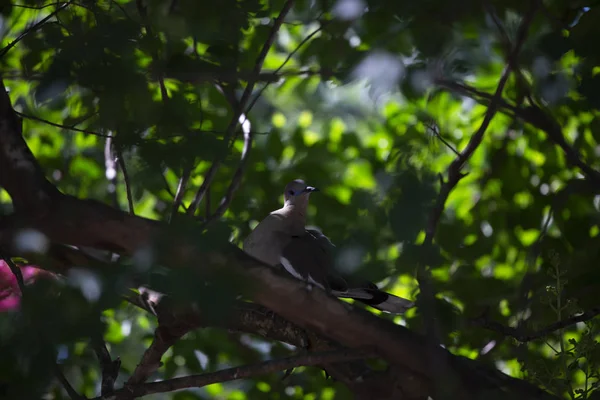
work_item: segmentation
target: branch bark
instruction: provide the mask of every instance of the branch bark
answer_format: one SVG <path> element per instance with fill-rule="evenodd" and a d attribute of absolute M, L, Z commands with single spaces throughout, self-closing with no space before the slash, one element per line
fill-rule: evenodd
<path fill-rule="evenodd" d="M 185 310 L 174 310 L 166 301 L 162 301 L 155 307 L 161 329 L 170 337 L 180 337 L 194 329 L 211 327 L 258 335 L 266 339 L 279 341 L 313 352 L 322 352 L 345 349 L 338 344 L 301 328 L 264 307 L 254 303 L 240 301 L 224 315 L 214 319 L 196 307 Z M 397 371 L 374 372 L 361 360 L 346 362 L 320 365 L 331 377 L 343 383 L 353 392 L 357 399 L 395 399 L 394 394 L 399 386 L 407 399 L 427 399 L 425 387 L 406 370 L 400 376 L 393 374 Z M 137 383 L 142 383 L 160 366 L 158 362 L 168 347 L 163 345 L 165 339 L 159 339 L 160 344 L 153 344 L 153 349 L 146 352 L 151 352 L 154 356 L 145 358 L 136 369 L 133 375 L 144 373 L 144 377 L 138 376 Z M 147 310 L 146 306 L 137 295 L 126 299 L 141 308 Z"/>

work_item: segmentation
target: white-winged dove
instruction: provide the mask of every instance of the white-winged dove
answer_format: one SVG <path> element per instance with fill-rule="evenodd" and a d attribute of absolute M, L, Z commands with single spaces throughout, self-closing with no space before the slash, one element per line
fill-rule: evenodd
<path fill-rule="evenodd" d="M 284 194 L 284 207 L 272 212 L 261 222 L 256 227 L 246 239 L 243 245 L 244 251 L 254 257 L 274 267 L 280 264 L 294 277 L 316 285 L 337 297 L 350 298 L 357 300 L 380 310 L 398 314 L 403 312 L 412 307 L 414 303 L 406 299 L 395 296 L 379 290 L 375 284 L 367 282 L 352 287 L 334 270 L 334 263 L 331 252 L 334 246 L 328 238 L 316 229 L 306 229 L 306 215 L 308 202 L 310 194 L 318 189 L 306 185 L 304 181 L 298 179 L 291 182 L 286 186 Z"/>

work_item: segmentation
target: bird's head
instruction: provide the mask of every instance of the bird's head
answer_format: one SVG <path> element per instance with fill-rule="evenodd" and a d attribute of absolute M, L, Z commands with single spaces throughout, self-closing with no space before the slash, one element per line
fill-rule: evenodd
<path fill-rule="evenodd" d="M 284 193 L 285 205 L 297 205 L 306 206 L 308 202 L 309 197 L 311 193 L 320 190 L 314 187 L 306 185 L 304 181 L 300 179 L 296 179 L 286 185 Z"/>

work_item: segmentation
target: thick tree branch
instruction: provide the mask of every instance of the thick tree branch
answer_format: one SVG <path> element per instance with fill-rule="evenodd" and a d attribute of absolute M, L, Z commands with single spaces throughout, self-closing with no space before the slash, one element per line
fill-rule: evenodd
<path fill-rule="evenodd" d="M 45 177 L 29 148 L 21 135 L 22 126 L 21 121 L 13 111 L 4 83 L 0 80 L 0 184 L 11 195 L 16 212 L 29 212 L 35 215 L 40 212 L 39 203 L 47 204 L 51 199 L 61 195 L 58 191 Z"/>

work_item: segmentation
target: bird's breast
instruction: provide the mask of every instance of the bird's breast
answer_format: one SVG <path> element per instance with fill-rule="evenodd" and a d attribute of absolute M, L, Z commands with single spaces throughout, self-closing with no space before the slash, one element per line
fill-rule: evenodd
<path fill-rule="evenodd" d="M 259 241 L 254 239 L 257 239 L 251 236 L 244 243 L 244 251 L 252 256 L 265 263 L 272 266 L 275 266 L 279 264 L 283 248 L 287 245 L 284 235 L 275 233 L 267 235 L 262 235 Z"/>

